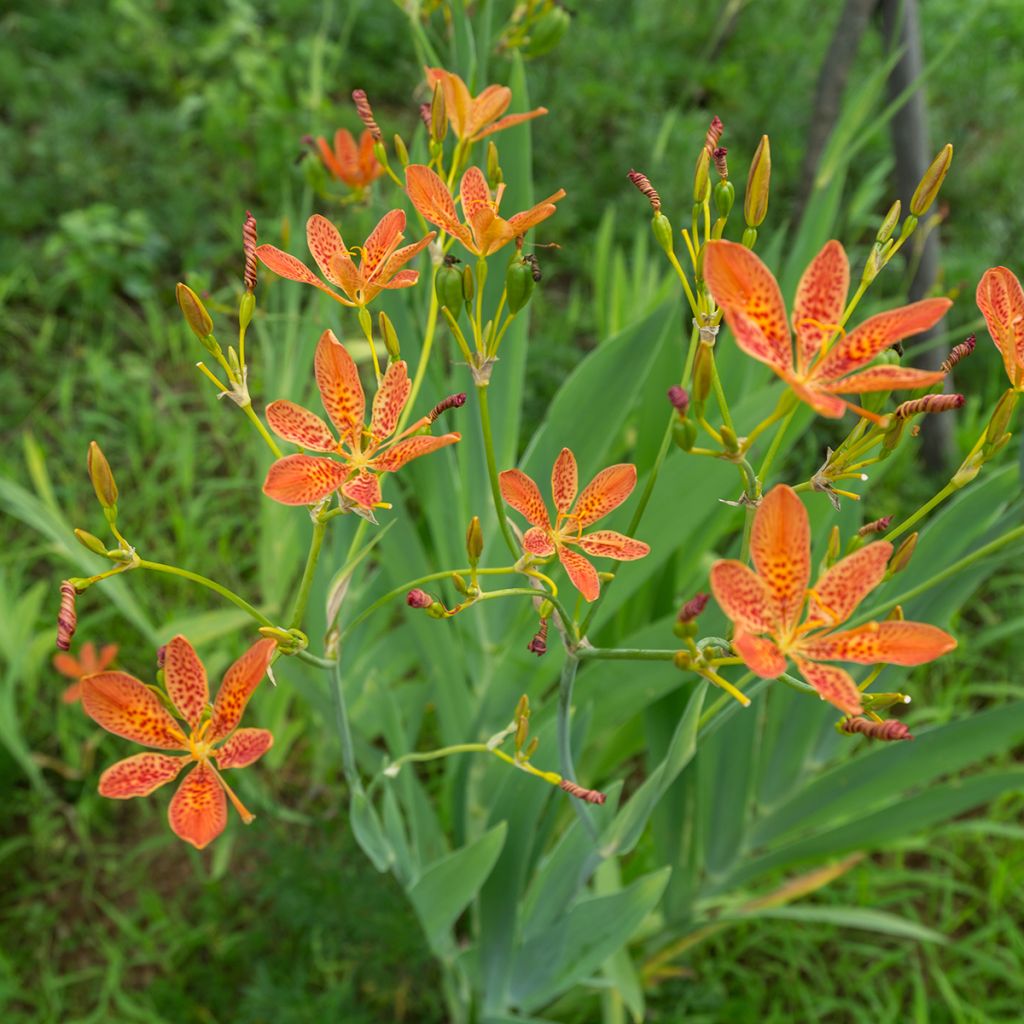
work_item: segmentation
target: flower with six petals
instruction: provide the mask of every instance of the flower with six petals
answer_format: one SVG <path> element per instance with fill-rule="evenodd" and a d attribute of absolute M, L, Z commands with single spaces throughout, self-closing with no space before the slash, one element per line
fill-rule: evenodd
<path fill-rule="evenodd" d="M 446 112 L 451 128 L 460 141 L 472 143 L 497 132 L 545 114 L 548 109 L 541 107 L 526 113 L 503 116 L 512 99 L 511 89 L 506 86 L 494 85 L 487 86 L 477 97 L 472 97 L 466 84 L 458 75 L 440 68 L 426 67 L 427 80 L 431 87 L 440 84 L 444 98 Z"/>
<path fill-rule="evenodd" d="M 288 400 L 273 401 L 267 408 L 267 420 L 274 431 L 282 438 L 309 450 L 332 454 L 334 458 L 297 454 L 278 459 L 270 468 L 262 491 L 271 498 L 286 505 L 306 505 L 316 503 L 338 490 L 353 505 L 367 510 L 382 504 L 378 474 L 394 472 L 412 460 L 461 440 L 459 432 L 436 436 L 416 433 L 432 421 L 425 416 L 400 434 L 393 436 L 412 388 L 405 361 L 391 362 L 382 378 L 373 402 L 369 426 L 364 424 L 366 400 L 355 362 L 331 330 L 326 330 L 317 345 L 314 364 L 316 380 L 326 412 L 338 433 L 338 438 L 318 415 Z"/>
<path fill-rule="evenodd" d="M 886 541 L 873 541 L 838 561 L 808 590 L 811 569 L 810 532 L 807 512 L 796 492 L 786 485 L 777 485 L 763 498 L 753 520 L 750 549 L 754 570 L 738 560 L 720 560 L 711 568 L 710 581 L 715 598 L 735 627 L 734 647 L 749 669 L 763 678 L 776 678 L 786 670 L 788 657 L 818 694 L 848 715 L 858 715 L 862 709 L 860 691 L 848 671 L 824 662 L 841 661 L 863 664 L 919 665 L 933 660 L 957 647 L 954 637 L 929 624 L 905 621 L 870 622 L 851 629 L 834 631 L 849 619 L 863 599 L 882 581 L 894 546 Z"/>
<path fill-rule="evenodd" d="M 633 491 L 637 480 L 636 468 L 631 464 L 616 464 L 599 472 L 577 498 L 578 484 L 577 464 L 573 452 L 564 447 L 555 462 L 551 478 L 551 491 L 557 515 L 553 526 L 537 484 L 518 468 L 502 472 L 499 477 L 502 496 L 509 505 L 524 516 L 531 525 L 522 538 L 523 548 L 529 554 L 544 558 L 556 553 L 573 584 L 587 601 L 594 601 L 600 594 L 600 582 L 597 571 L 590 561 L 571 547 L 578 547 L 588 554 L 623 561 L 639 559 L 650 553 L 649 545 L 612 530 L 598 530 L 584 535 L 583 529 L 608 514 L 624 502 Z"/>
<path fill-rule="evenodd" d="M 328 287 L 298 259 L 272 245 L 262 244 L 254 252 L 263 264 L 281 277 L 315 286 L 345 306 L 364 307 L 382 291 L 410 287 L 418 283 L 419 271 L 402 268 L 432 241 L 437 233 L 431 232 L 417 242 L 400 248 L 407 217 L 402 209 L 395 209 L 384 215 L 361 247 L 359 265 L 355 263 L 337 228 L 322 215 L 313 215 L 307 222 L 307 244 L 323 276 L 343 291 L 343 295 Z"/>
<path fill-rule="evenodd" d="M 986 270 L 978 286 L 976 293 L 977 304 L 984 317 L 991 337 L 1002 355 L 1007 373 L 1014 391 L 1024 390 L 1024 291 L 1018 278 L 1006 267 L 998 266 Z"/>
<path fill-rule="evenodd" d="M 180 784 L 168 807 L 168 819 L 173 833 L 201 850 L 225 829 L 228 797 L 246 824 L 254 819 L 222 777 L 220 770 L 249 766 L 273 745 L 272 733 L 262 728 L 237 728 L 252 693 L 264 676 L 277 645 L 273 639 L 260 639 L 227 670 L 215 700 L 210 707 L 206 671 L 192 646 L 183 636 L 176 636 L 165 646 L 163 669 L 167 697 L 185 723 L 177 721 L 154 690 L 126 672 L 108 671 L 85 677 L 81 683 L 83 708 L 105 730 L 153 749 L 119 761 L 104 771 L 99 782 L 99 794 L 118 800 L 144 796 L 175 780 L 187 765 L 195 764 Z M 181 750 L 185 755 L 163 753 Z"/>
<path fill-rule="evenodd" d="M 315 143 L 322 162 L 331 174 L 355 191 L 360 192 L 370 186 L 385 170 L 374 154 L 375 141 L 371 132 L 367 129 L 362 132 L 358 146 L 351 132 L 346 129 L 340 129 L 334 134 L 333 149 L 324 136 L 316 138 Z"/>
<path fill-rule="evenodd" d="M 466 223 L 459 220 L 451 193 L 443 180 L 428 166 L 411 164 L 406 169 L 407 192 L 414 206 L 425 219 L 459 240 L 467 250 L 480 257 L 486 257 L 557 212 L 555 203 L 566 195 L 563 188 L 526 211 L 517 213 L 507 220 L 499 216 L 498 211 L 506 185 L 500 184 L 492 198 L 484 173 L 477 167 L 469 167 L 461 178 L 460 202 Z"/>
<path fill-rule="evenodd" d="M 81 699 L 81 679 L 85 676 L 103 671 L 115 659 L 119 646 L 115 644 L 106 645 L 97 652 L 94 644 L 90 641 L 81 646 L 77 657 L 65 652 L 59 652 L 53 656 L 52 663 L 58 672 L 75 681 L 65 689 L 61 699 L 66 703 L 73 703 Z"/>
<path fill-rule="evenodd" d="M 849 285 L 849 264 L 842 244 L 829 240 L 804 272 L 794 300 L 792 321 L 796 337 L 795 361 L 782 293 L 772 273 L 754 253 L 740 244 L 720 240 L 707 243 L 703 276 L 741 350 L 767 365 L 787 383 L 797 396 L 822 416 L 840 418 L 848 408 L 879 423 L 883 419 L 852 404 L 841 395 L 933 386 L 942 380 L 944 373 L 887 365 L 868 366 L 881 353 L 908 336 L 930 328 L 944 315 L 952 303 L 946 298 L 927 299 L 872 316 L 848 334 L 840 329 Z M 827 344 L 835 334 L 841 335 L 833 345 Z"/>

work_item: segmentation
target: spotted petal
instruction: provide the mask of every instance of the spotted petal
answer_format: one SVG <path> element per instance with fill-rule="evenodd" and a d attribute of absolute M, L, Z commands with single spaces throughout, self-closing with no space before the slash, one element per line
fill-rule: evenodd
<path fill-rule="evenodd" d="M 817 663 L 795 655 L 794 661 L 798 669 L 806 680 L 818 693 L 821 698 L 832 704 L 848 715 L 856 715 L 862 712 L 861 694 L 851 676 L 844 670 L 837 666 Z"/>
<path fill-rule="evenodd" d="M 556 549 L 551 539 L 549 531 L 546 527 L 533 526 L 528 529 L 523 536 L 522 543 L 524 550 L 539 557 L 547 557 L 554 553 Z"/>
<path fill-rule="evenodd" d="M 624 502 L 630 495 L 635 487 L 637 478 L 636 466 L 629 464 L 616 464 L 599 472 L 583 490 L 574 509 L 574 514 L 581 527 L 585 527 L 608 514 Z"/>
<path fill-rule="evenodd" d="M 773 598 L 764 580 L 746 565 L 736 560 L 718 560 L 711 568 L 710 583 L 715 599 L 726 615 L 736 626 L 738 631 L 755 634 L 775 632 L 777 625 L 775 618 Z"/>
<path fill-rule="evenodd" d="M 560 189 L 528 210 L 515 214 L 508 219 L 509 238 L 521 236 L 533 227 L 547 219 L 557 211 L 555 204 L 566 196 L 565 189 Z"/>
<path fill-rule="evenodd" d="M 612 530 L 598 530 L 584 536 L 578 542 L 580 548 L 590 555 L 613 558 L 619 561 L 630 561 L 644 557 L 650 553 L 649 545 Z"/>
<path fill-rule="evenodd" d="M 596 600 L 600 592 L 600 582 L 597 571 L 593 565 L 582 555 L 562 545 L 558 550 L 559 560 L 566 571 L 572 583 L 588 603 Z"/>
<path fill-rule="evenodd" d="M 793 308 L 793 328 L 796 336 L 797 364 L 800 372 L 806 371 L 824 343 L 837 333 L 844 309 L 849 285 L 849 263 L 842 245 L 836 240 L 828 241 L 805 271 L 798 286 Z"/>
<path fill-rule="evenodd" d="M 205 763 L 200 763 L 185 777 L 171 801 L 168 810 L 168 818 L 171 829 L 179 837 L 201 850 L 224 831 L 227 819 L 227 805 L 224 791 L 213 769 Z"/>
<path fill-rule="evenodd" d="M 467 169 L 462 178 L 460 186 L 461 205 L 467 222 L 472 226 L 474 238 L 479 248 L 484 248 L 481 244 L 487 236 L 488 231 L 495 219 L 495 212 L 487 182 L 479 167 L 472 166 Z"/>
<path fill-rule="evenodd" d="M 105 672 L 85 677 L 82 681 L 82 701 L 85 712 L 107 731 L 146 746 L 164 749 L 184 749 L 186 741 L 181 729 L 154 693 L 139 680 L 123 672 Z"/>
<path fill-rule="evenodd" d="M 411 388 L 411 382 L 408 376 L 406 363 L 401 359 L 389 365 L 381 381 L 373 402 L 370 432 L 375 442 L 379 442 L 391 436 L 395 431 L 398 421 L 408 399 Z"/>
<path fill-rule="evenodd" d="M 914 389 L 931 387 L 941 382 L 945 375 L 942 371 L 930 371 L 894 366 L 873 366 L 826 385 L 829 391 L 839 394 L 855 394 L 904 389 Z"/>
<path fill-rule="evenodd" d="M 499 486 L 505 502 L 525 517 L 530 524 L 539 527 L 550 527 L 548 512 L 536 483 L 526 474 L 519 469 L 505 471 L 499 474 Z"/>
<path fill-rule="evenodd" d="M 380 276 L 380 282 L 391 282 L 386 287 L 397 287 L 392 280 L 401 268 L 423 250 L 436 236 L 436 232 L 432 231 L 416 242 L 398 249 L 388 258 L 386 265 Z M 409 283 L 415 284 L 418 275 L 418 271 L 411 270 L 404 272 L 408 281 L 408 275 L 415 275 Z"/>
<path fill-rule="evenodd" d="M 313 285 L 344 305 L 353 306 L 354 304 L 335 292 L 314 275 L 305 264 L 296 258 L 272 245 L 264 244 L 256 248 L 255 255 L 266 267 L 276 274 L 287 279 Z"/>
<path fill-rule="evenodd" d="M 472 250 L 472 235 L 468 228 L 459 221 L 451 195 L 443 180 L 431 169 L 423 165 L 410 165 L 406 169 L 406 180 L 407 192 L 414 206 L 425 219 L 459 240 L 463 245 Z"/>
<path fill-rule="evenodd" d="M 763 678 L 776 678 L 785 671 L 787 663 L 786 658 L 773 641 L 742 632 L 737 632 L 733 640 L 733 646 L 748 668 Z"/>
<path fill-rule="evenodd" d="M 298 454 L 282 458 L 272 464 L 263 485 L 263 492 L 272 499 L 287 505 L 306 505 L 313 504 L 327 497 L 339 488 L 349 471 L 345 464 L 331 459 Z"/>
<path fill-rule="evenodd" d="M 184 636 L 178 635 L 170 640 L 164 649 L 164 666 L 165 684 L 168 695 L 179 712 L 193 730 L 197 728 L 209 700 L 209 693 L 206 671 L 194 648 Z"/>
<path fill-rule="evenodd" d="M 212 742 L 222 738 L 237 727 L 252 694 L 265 675 L 276 649 L 276 641 L 270 637 L 255 642 L 247 651 L 230 666 L 225 675 L 213 706 L 209 736 Z"/>
<path fill-rule="evenodd" d="M 474 139 L 478 140 L 548 113 L 547 108 L 540 107 L 526 113 L 507 115 L 475 133 Z"/>
<path fill-rule="evenodd" d="M 324 277 L 347 290 L 356 271 L 340 233 L 333 223 L 317 213 L 307 220 L 307 245 Z"/>
<path fill-rule="evenodd" d="M 891 543 L 884 541 L 876 541 L 865 546 L 838 561 L 824 573 L 811 592 L 809 605 L 808 624 L 815 623 L 830 627 L 843 623 L 850 617 L 865 597 L 880 584 L 884 576 L 893 548 Z"/>
<path fill-rule="evenodd" d="M 750 551 L 753 564 L 772 596 L 776 616 L 782 632 L 789 633 L 797 621 L 803 606 L 805 594 L 810 576 L 810 532 L 807 512 L 796 492 L 786 485 L 778 485 L 765 496 L 755 514 L 751 535 Z"/>
<path fill-rule="evenodd" d="M 412 460 L 458 442 L 462 435 L 454 431 L 441 435 L 415 435 L 394 444 L 373 460 L 372 467 L 379 472 L 394 472 Z"/>
<path fill-rule="evenodd" d="M 310 450 L 323 452 L 334 451 L 337 447 L 337 442 L 331 431 L 320 417 L 301 406 L 288 400 L 278 400 L 268 405 L 266 412 L 268 423 L 279 437 Z"/>
<path fill-rule="evenodd" d="M 190 757 L 174 756 L 152 752 L 144 752 L 117 762 L 105 770 L 100 777 L 98 788 L 100 795 L 114 799 L 125 799 L 146 796 L 167 783 L 176 779 L 182 769 L 189 761 Z"/>
<path fill-rule="evenodd" d="M 273 744 L 273 736 L 269 730 L 257 728 L 242 728 L 236 730 L 214 754 L 221 769 L 243 768 L 257 761 Z"/>
<path fill-rule="evenodd" d="M 986 270 L 979 283 L 976 293 L 977 304 L 985 319 L 990 335 L 1001 353 L 1008 376 L 1014 387 L 1019 385 L 1024 369 L 1024 291 L 1018 278 L 1006 267 L 998 266 Z"/>
<path fill-rule="evenodd" d="M 553 466 L 551 481 L 552 495 L 556 510 L 560 513 L 567 513 L 576 497 L 578 490 L 578 470 L 575 458 L 571 450 L 563 447 Z"/>
<path fill-rule="evenodd" d="M 719 240 L 706 243 L 703 275 L 716 302 L 721 308 L 738 345 L 743 351 L 781 373 L 792 369 L 792 351 L 785 307 L 778 284 L 768 268 L 753 252 L 740 244 Z"/>
<path fill-rule="evenodd" d="M 886 621 L 879 623 L 869 623 L 855 629 L 839 632 L 817 639 L 805 641 L 801 648 L 809 657 L 865 664 L 892 664 L 906 666 L 915 666 L 932 661 L 954 649 L 957 644 L 955 639 L 943 630 L 929 624 L 904 621 Z"/>
<path fill-rule="evenodd" d="M 470 113 L 470 121 L 468 127 L 469 133 L 474 140 L 478 138 L 481 129 L 493 122 L 503 114 L 511 103 L 512 93 L 510 87 L 493 84 L 484 88 L 473 100 Z"/>
<path fill-rule="evenodd" d="M 406 223 L 406 216 L 403 209 L 394 209 L 385 214 L 375 227 L 365 242 L 359 269 L 365 281 L 372 281 L 401 242 Z"/>
<path fill-rule="evenodd" d="M 325 410 L 344 441 L 354 449 L 358 447 L 365 416 L 365 396 L 359 377 L 358 369 L 353 359 L 331 330 L 323 331 L 317 346 L 314 362 L 315 375 Z"/>
<path fill-rule="evenodd" d="M 379 478 L 374 474 L 363 469 L 359 474 L 344 483 L 341 488 L 342 494 L 361 507 L 371 509 L 379 505 L 382 500 Z"/>

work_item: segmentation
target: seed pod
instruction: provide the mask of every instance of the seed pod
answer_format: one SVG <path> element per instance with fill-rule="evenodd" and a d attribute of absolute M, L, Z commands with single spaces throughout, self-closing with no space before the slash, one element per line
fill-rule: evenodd
<path fill-rule="evenodd" d="M 526 57 L 537 57 L 549 52 L 559 43 L 569 27 L 571 19 L 568 11 L 560 7 L 552 7 L 541 16 L 535 23 L 530 32 L 526 49 Z"/>
<path fill-rule="evenodd" d="M 766 217 L 769 199 L 771 168 L 771 155 L 768 135 L 763 135 L 758 146 L 751 163 L 744 200 L 744 215 L 747 226 L 753 228 L 759 227 Z"/>
<path fill-rule="evenodd" d="M 691 396 L 696 404 L 698 410 L 702 410 L 712 387 L 713 365 L 714 356 L 713 345 L 701 340 L 695 357 L 693 371 L 693 380 Z"/>
<path fill-rule="evenodd" d="M 936 156 L 924 174 L 913 195 L 910 204 L 910 211 L 916 217 L 921 217 L 930 207 L 936 198 L 951 164 L 953 153 L 953 148 L 951 144 L 947 144 Z"/>
<path fill-rule="evenodd" d="M 713 194 L 716 210 L 719 217 L 723 219 L 728 217 L 734 204 L 735 192 L 735 187 L 731 181 L 724 179 L 718 182 L 714 187 Z"/>
<path fill-rule="evenodd" d="M 692 420 L 688 418 L 681 420 L 677 419 L 673 422 L 672 433 L 674 443 L 682 450 L 688 452 L 693 448 L 697 438 L 697 424 Z"/>
<path fill-rule="evenodd" d="M 468 266 L 463 268 L 462 275 L 462 294 L 464 302 L 468 308 L 473 300 L 475 292 L 475 278 L 472 269 Z"/>
<path fill-rule="evenodd" d="M 118 490 L 108 462 L 98 444 L 93 440 L 88 447 L 87 462 L 88 471 L 99 503 L 106 510 L 116 510 L 118 495 Z"/>
<path fill-rule="evenodd" d="M 667 254 L 671 255 L 674 250 L 674 243 L 672 226 L 668 218 L 663 213 L 659 212 L 652 218 L 652 229 L 655 239 L 661 247 Z"/>
<path fill-rule="evenodd" d="M 213 323 L 205 307 L 195 292 L 185 284 L 179 282 L 176 287 L 176 296 L 178 304 L 189 327 L 200 340 L 206 340 L 213 332 Z"/>
<path fill-rule="evenodd" d="M 506 293 L 509 312 L 514 315 L 521 311 L 529 303 L 534 288 L 533 269 L 527 261 L 516 254 L 513 258 L 506 271 Z"/>
<path fill-rule="evenodd" d="M 435 291 L 439 304 L 448 310 L 457 321 L 464 303 L 463 290 L 463 276 L 460 270 L 446 259 L 445 263 L 438 268 L 435 278 Z"/>
<path fill-rule="evenodd" d="M 480 520 L 478 516 L 473 516 L 467 529 L 466 536 L 466 547 L 469 564 L 474 567 L 476 566 L 482 553 L 484 542 Z"/>

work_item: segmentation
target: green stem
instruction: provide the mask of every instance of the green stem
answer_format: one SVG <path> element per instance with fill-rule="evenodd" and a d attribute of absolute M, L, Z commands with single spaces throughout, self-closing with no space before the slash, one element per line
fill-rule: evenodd
<path fill-rule="evenodd" d="M 262 421 L 253 409 L 251 402 L 241 407 L 243 411 L 257 429 L 276 458 L 282 458 L 283 454 L 276 442 L 267 430 Z"/>
<path fill-rule="evenodd" d="M 735 430 L 728 405 L 715 360 L 711 360 L 711 378 L 712 386 L 718 406 L 723 418 L 724 424 L 731 430 Z"/>
<path fill-rule="evenodd" d="M 478 401 L 485 454 L 493 501 L 500 528 L 508 548 L 514 557 L 518 557 L 521 552 L 511 532 L 505 512 L 504 503 L 501 495 L 495 456 L 488 396 L 488 384 L 477 384 Z"/>
<path fill-rule="evenodd" d="M 337 729 L 342 752 L 343 768 L 347 783 L 353 792 L 359 792 L 363 789 L 356 761 L 352 736 L 343 689 L 340 659 L 334 662 L 332 674 L 332 701 Z"/>
<path fill-rule="evenodd" d="M 418 365 L 407 401 L 399 420 L 396 430 L 396 434 L 401 434 L 407 423 L 413 410 L 426 373 L 433 346 L 439 312 L 439 303 L 432 283 L 430 287 L 430 302 L 426 328 Z"/>
<path fill-rule="evenodd" d="M 166 574 L 178 576 L 205 587 L 217 593 L 247 613 L 262 625 L 275 628 L 275 623 L 263 614 L 251 604 L 227 588 L 213 580 L 199 574 L 174 566 L 143 559 L 139 559 L 136 567 Z"/>
<path fill-rule="evenodd" d="M 767 473 L 777 455 L 786 431 L 796 412 L 795 406 L 781 421 L 757 475 L 763 487 Z"/>
<path fill-rule="evenodd" d="M 674 659 L 677 650 L 614 648 L 580 647 L 575 653 L 580 660 L 598 659 L 605 660 L 665 661 L 670 662 Z"/>
<path fill-rule="evenodd" d="M 307 606 L 315 574 L 316 567 L 327 526 L 326 522 L 318 520 L 314 522 L 310 546 L 303 574 L 289 620 L 289 628 L 297 628 L 301 625 Z"/>
<path fill-rule="evenodd" d="M 580 660 L 573 654 L 569 653 L 566 657 L 560 679 L 557 712 L 557 734 L 561 775 L 570 782 L 576 783 L 576 775 L 573 762 L 571 728 L 571 714 L 573 687 Z M 598 835 L 597 828 L 583 803 L 573 800 L 572 804 L 583 825 L 593 840 L 597 841 Z"/>
<path fill-rule="evenodd" d="M 333 670 L 337 659 L 330 659 L 318 656 L 306 650 L 300 650 L 294 655 L 297 659 L 320 668 L 327 670 Z"/>

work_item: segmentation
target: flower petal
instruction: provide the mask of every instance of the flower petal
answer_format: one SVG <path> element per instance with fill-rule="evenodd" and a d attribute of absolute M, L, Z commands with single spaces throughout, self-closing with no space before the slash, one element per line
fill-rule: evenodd
<path fill-rule="evenodd" d="M 257 761 L 273 744 L 273 736 L 269 730 L 257 728 L 242 728 L 236 730 L 214 754 L 221 769 L 243 768 Z"/>
<path fill-rule="evenodd" d="M 75 703 L 81 700 L 82 694 L 82 686 L 80 682 L 76 682 L 66 687 L 62 695 L 62 701 L 67 704 Z"/>
<path fill-rule="evenodd" d="M 474 134 L 474 142 L 498 132 L 548 113 L 547 108 L 541 107 L 526 113 L 509 115 L 498 120 Z"/>
<path fill-rule="evenodd" d="M 378 271 L 382 269 L 401 241 L 406 224 L 406 216 L 404 210 L 396 209 L 388 212 L 382 217 L 365 242 L 359 269 L 364 280 L 369 281 L 373 280 Z"/>
<path fill-rule="evenodd" d="M 82 681 L 82 701 L 85 712 L 107 731 L 146 746 L 164 749 L 184 749 L 187 741 L 179 726 L 154 693 L 138 679 L 122 672 L 105 672 L 85 677 Z"/>
<path fill-rule="evenodd" d="M 783 378 L 799 399 L 807 404 L 818 414 L 831 418 L 840 418 L 846 413 L 847 403 L 843 400 L 816 387 L 807 387 L 798 379 L 786 373 Z"/>
<path fill-rule="evenodd" d="M 842 245 L 836 240 L 828 241 L 805 271 L 800 281 L 794 301 L 792 322 L 796 337 L 797 365 L 801 373 L 807 369 L 821 348 L 837 331 L 844 310 L 849 284 L 849 263 Z"/>
<path fill-rule="evenodd" d="M 589 555 L 613 558 L 620 561 L 630 561 L 644 557 L 650 553 L 649 545 L 641 541 L 630 538 L 613 530 L 599 530 L 581 537 L 577 545 Z"/>
<path fill-rule="evenodd" d="M 279 276 L 291 280 L 312 285 L 348 307 L 353 304 L 327 286 L 298 259 L 272 245 L 264 244 L 256 247 L 255 254 L 266 267 Z"/>
<path fill-rule="evenodd" d="M 738 631 L 749 633 L 773 633 L 776 626 L 772 596 L 763 579 L 746 565 L 736 560 L 725 559 L 715 562 L 710 571 L 710 586 L 717 602 Z"/>
<path fill-rule="evenodd" d="M 838 340 L 822 362 L 811 372 L 814 378 L 833 381 L 867 364 L 879 354 L 904 338 L 928 329 L 941 319 L 952 304 L 947 298 L 931 298 L 872 316 L 849 334 Z"/>
<path fill-rule="evenodd" d="M 206 671 L 194 648 L 184 636 L 178 635 L 170 640 L 164 649 L 164 674 L 167 693 L 175 707 L 193 730 L 197 728 L 209 700 L 209 693 Z"/>
<path fill-rule="evenodd" d="M 565 189 L 559 189 L 549 197 L 528 210 L 515 214 L 508 219 L 509 238 L 521 236 L 533 227 L 547 219 L 555 213 L 557 208 L 554 204 L 566 196 Z"/>
<path fill-rule="evenodd" d="M 266 414 L 269 425 L 279 437 L 310 450 L 323 452 L 334 451 L 337 447 L 337 442 L 329 428 L 320 417 L 301 406 L 288 400 L 276 400 L 266 407 Z"/>
<path fill-rule="evenodd" d="M 562 545 L 558 550 L 559 560 L 567 573 L 572 583 L 588 603 L 596 600 L 600 593 L 600 582 L 597 571 L 593 565 L 582 555 Z"/>
<path fill-rule="evenodd" d="M 342 441 L 354 449 L 358 448 L 365 417 L 365 396 L 360 380 L 357 366 L 350 355 L 331 330 L 325 330 L 321 336 L 316 349 L 314 363 L 315 374 L 324 407 L 330 419 L 340 433 Z"/>
<path fill-rule="evenodd" d="M 174 756 L 150 752 L 144 752 L 122 760 L 107 768 L 100 777 L 98 788 L 100 795 L 114 799 L 124 799 L 146 796 L 177 777 L 182 769 L 191 759 L 186 756 Z"/>
<path fill-rule="evenodd" d="M 336 260 L 352 262 L 340 233 L 333 223 L 318 213 L 308 219 L 306 229 L 308 247 L 324 277 L 338 285 L 342 285 L 341 275 L 336 272 L 334 266 Z"/>
<path fill-rule="evenodd" d="M 309 505 L 326 498 L 340 487 L 349 471 L 345 464 L 328 458 L 297 454 L 282 458 L 273 463 L 269 469 L 262 490 L 267 496 L 285 505 Z"/>
<path fill-rule="evenodd" d="M 248 650 L 231 665 L 225 674 L 213 707 L 209 736 L 212 742 L 225 736 L 237 727 L 252 694 L 264 676 L 276 650 L 276 641 L 272 638 L 265 638 L 255 642 Z"/>
<path fill-rule="evenodd" d="M 471 107 L 468 128 L 468 133 L 475 139 L 482 128 L 492 123 L 507 110 L 512 98 L 512 93 L 510 87 L 493 84 L 486 87 L 473 99 Z"/>
<path fill-rule="evenodd" d="M 719 240 L 709 242 L 705 248 L 704 267 L 705 281 L 721 309 L 738 345 L 743 351 L 780 372 L 792 370 L 792 354 L 785 306 L 777 282 L 765 264 L 752 252 L 740 244 Z"/>
<path fill-rule="evenodd" d="M 556 549 L 547 527 L 533 526 L 528 529 L 523 536 L 522 543 L 524 550 L 539 557 L 547 557 L 554 553 Z"/>
<path fill-rule="evenodd" d="M 733 640 L 733 646 L 748 668 L 763 678 L 776 678 L 786 670 L 787 660 L 771 639 L 757 637 L 738 630 Z"/>
<path fill-rule="evenodd" d="M 445 109 L 453 131 L 460 140 L 467 138 L 472 106 L 472 99 L 466 84 L 460 76 L 441 68 L 431 68 L 426 68 L 428 82 L 432 85 L 441 84 L 445 100 Z"/>
<path fill-rule="evenodd" d="M 460 200 L 465 220 L 471 225 L 478 248 L 484 248 L 481 244 L 486 238 L 489 230 L 496 217 L 494 204 L 483 172 L 478 167 L 472 166 L 466 170 L 461 180 L 460 189 Z"/>
<path fill-rule="evenodd" d="M 407 192 L 414 206 L 425 219 L 459 240 L 464 245 L 472 250 L 472 237 L 468 228 L 459 221 L 452 198 L 443 180 L 432 170 L 426 166 L 413 164 L 406 168 L 406 180 Z"/>
<path fill-rule="evenodd" d="M 550 528 L 550 521 L 546 507 L 536 484 L 527 474 L 516 468 L 499 473 L 499 486 L 505 502 L 525 517 L 530 524 L 539 527 Z"/>
<path fill-rule="evenodd" d="M 441 435 L 416 435 L 397 442 L 373 460 L 372 467 L 379 472 L 394 472 L 412 460 L 458 442 L 461 438 L 461 433 L 452 432 Z"/>
<path fill-rule="evenodd" d="M 808 619 L 808 625 L 819 623 L 824 626 L 833 627 L 847 620 L 867 595 L 879 585 L 885 574 L 888 562 L 894 546 L 887 541 L 876 541 L 865 546 L 838 561 L 823 574 L 810 593 Z"/>
<path fill-rule="evenodd" d="M 800 647 L 808 657 L 865 664 L 892 664 L 906 666 L 915 666 L 932 661 L 954 649 L 957 645 L 955 638 L 939 628 L 929 624 L 896 620 L 866 624 L 857 628 L 806 641 Z"/>
<path fill-rule="evenodd" d="M 979 283 L 976 293 L 977 304 L 985 319 L 990 335 L 1003 357 L 1006 370 L 1012 384 L 1016 387 L 1020 381 L 1024 367 L 1024 291 L 1018 278 L 1006 267 L 998 266 L 986 270 Z"/>
<path fill-rule="evenodd" d="M 212 767 L 201 762 L 185 777 L 171 801 L 168 810 L 168 818 L 171 829 L 179 837 L 201 850 L 224 831 L 227 819 L 227 805 L 224 791 Z"/>
<path fill-rule="evenodd" d="M 574 509 L 574 515 L 580 526 L 585 527 L 608 514 L 624 502 L 630 495 L 635 487 L 637 479 L 636 467 L 632 464 L 616 464 L 599 472 L 583 490 Z"/>
<path fill-rule="evenodd" d="M 887 365 L 870 367 L 828 384 L 828 391 L 838 394 L 854 394 L 903 389 L 913 389 L 930 387 L 942 381 L 945 375 L 942 371 L 928 371 Z"/>
<path fill-rule="evenodd" d="M 70 679 L 79 679 L 82 675 L 89 674 L 81 663 L 80 657 L 84 654 L 84 646 L 79 652 L 80 658 L 62 651 L 52 655 L 52 666 L 61 674 Z M 96 671 L 95 667 L 92 671 Z"/>
<path fill-rule="evenodd" d="M 781 631 L 788 634 L 796 624 L 803 606 L 810 575 L 810 532 L 807 512 L 797 493 L 785 485 L 777 485 L 763 499 L 755 514 L 751 534 L 750 552 L 754 566 L 763 579 L 772 598 Z"/>
<path fill-rule="evenodd" d="M 419 279 L 419 271 L 415 270 L 403 270 L 398 272 L 380 287 L 390 290 L 405 288 L 413 286 L 417 284 Z"/>
<path fill-rule="evenodd" d="M 848 715 L 856 715 L 862 712 L 861 696 L 860 692 L 851 676 L 843 669 L 837 666 L 817 663 L 795 655 L 793 659 L 796 666 L 808 683 L 815 688 L 821 698 L 832 704 Z"/>
<path fill-rule="evenodd" d="M 556 510 L 560 513 L 567 513 L 576 497 L 578 490 L 578 470 L 575 458 L 571 450 L 563 447 L 553 466 L 551 481 L 552 495 Z"/>
<path fill-rule="evenodd" d="M 407 262 L 416 256 L 436 237 L 436 232 L 430 231 L 423 238 L 416 242 L 398 249 L 389 257 L 385 267 L 379 276 L 379 283 L 389 282 Z M 413 284 L 418 276 L 418 271 L 409 271 L 405 273 L 417 275 L 411 280 Z"/>
<path fill-rule="evenodd" d="M 402 359 L 389 364 L 379 385 L 373 401 L 370 431 L 373 442 L 377 443 L 391 436 L 394 432 L 411 390 L 411 382 L 408 376 L 406 363 Z"/>
<path fill-rule="evenodd" d="M 357 475 L 343 484 L 341 490 L 343 495 L 361 507 L 369 509 L 379 505 L 382 499 L 379 478 L 374 474 L 364 469 Z"/>

